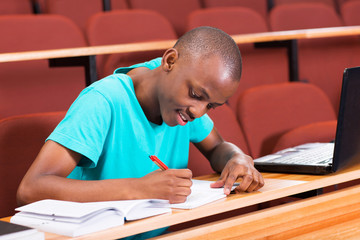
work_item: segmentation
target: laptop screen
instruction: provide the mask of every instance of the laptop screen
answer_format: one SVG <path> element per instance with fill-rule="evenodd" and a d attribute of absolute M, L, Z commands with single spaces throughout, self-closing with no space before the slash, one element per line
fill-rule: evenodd
<path fill-rule="evenodd" d="M 337 170 L 355 162 L 360 162 L 360 67 L 356 67 L 354 68 L 348 68 L 344 70 L 340 105 L 339 109 L 338 122 L 335 143 L 333 167 L 333 171 Z"/>

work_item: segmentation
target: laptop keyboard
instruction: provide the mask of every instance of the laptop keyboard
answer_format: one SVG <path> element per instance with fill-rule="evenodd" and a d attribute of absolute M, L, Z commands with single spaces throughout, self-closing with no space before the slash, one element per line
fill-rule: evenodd
<path fill-rule="evenodd" d="M 330 143 L 329 144 L 325 144 L 317 147 L 304 149 L 300 148 L 295 148 L 291 150 L 286 151 L 282 151 L 278 153 L 260 158 L 255 160 L 257 162 L 278 163 L 287 164 L 299 164 L 303 165 L 316 164 L 327 165 L 332 162 L 333 153 L 334 149 L 334 144 Z"/>

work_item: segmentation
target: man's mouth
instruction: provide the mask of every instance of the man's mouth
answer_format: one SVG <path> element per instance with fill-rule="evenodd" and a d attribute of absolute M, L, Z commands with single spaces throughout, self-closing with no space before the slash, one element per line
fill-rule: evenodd
<path fill-rule="evenodd" d="M 181 117 L 183 121 L 188 121 L 184 115 L 180 112 L 179 111 L 180 117 Z"/>
<path fill-rule="evenodd" d="M 186 117 L 182 112 L 178 111 L 178 121 L 179 125 L 186 125 L 186 124 L 188 121 Z"/>

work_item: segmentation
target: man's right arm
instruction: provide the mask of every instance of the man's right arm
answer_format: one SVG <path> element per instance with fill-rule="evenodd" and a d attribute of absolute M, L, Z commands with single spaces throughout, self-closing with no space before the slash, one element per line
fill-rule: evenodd
<path fill-rule="evenodd" d="M 159 171 L 153 172 L 141 178 L 131 178 L 100 180 L 94 180 L 90 181 L 70 179 L 66 177 L 73 171 L 82 156 L 78 153 L 72 151 L 53 141 L 49 140 L 44 145 L 34 162 L 24 177 L 18 189 L 17 196 L 18 204 L 21 205 L 44 199 L 54 199 L 83 202 L 121 200 L 153 198 L 167 199 L 172 203 L 177 203 L 184 202 L 190 193 L 191 179 L 192 175 L 190 170 L 186 169 Z"/>

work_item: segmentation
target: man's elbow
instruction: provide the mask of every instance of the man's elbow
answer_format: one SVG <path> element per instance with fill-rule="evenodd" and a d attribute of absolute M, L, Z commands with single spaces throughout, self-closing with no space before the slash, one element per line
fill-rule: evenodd
<path fill-rule="evenodd" d="M 16 198 L 18 206 L 20 206 L 25 205 L 34 201 L 34 194 L 32 190 L 32 187 L 27 184 L 23 181 L 22 181 L 17 190 Z"/>

